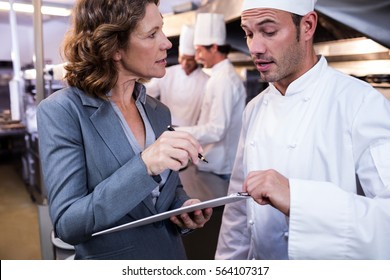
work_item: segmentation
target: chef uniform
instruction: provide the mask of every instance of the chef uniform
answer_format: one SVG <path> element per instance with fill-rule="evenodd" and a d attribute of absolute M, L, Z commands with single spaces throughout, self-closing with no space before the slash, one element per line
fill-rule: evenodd
<path fill-rule="evenodd" d="M 196 68 L 194 71 L 187 75 L 180 64 L 178 64 L 166 68 L 166 73 L 164 77 L 160 78 L 155 78 L 145 85 L 148 94 L 156 98 L 159 97 L 161 102 L 165 104 L 170 109 L 172 117 L 172 124 L 179 126 L 195 125 L 199 117 L 206 84 L 209 76 L 203 71 L 201 67 Z M 179 54 L 190 56 L 195 56 L 195 51 L 193 42 L 194 34 L 194 26 L 183 25 L 179 39 Z"/>
<path fill-rule="evenodd" d="M 290 218 L 269 205 L 263 206 L 256 203 L 253 199 L 226 205 L 221 228 L 216 255 L 218 259 L 390 259 L 390 103 L 377 91 L 368 84 L 328 67 L 326 59 L 322 56 L 314 67 L 290 84 L 284 97 L 272 84 L 248 104 L 243 119 L 243 127 L 229 190 L 230 193 L 241 191 L 243 182 L 249 172 L 256 170 L 274 169 L 289 178 L 290 192 Z M 357 178 L 360 180 L 365 196 L 357 195 Z M 268 2 L 259 0 L 246 2 Z M 286 0 L 276 0 L 280 4 Z"/>
<path fill-rule="evenodd" d="M 203 102 L 200 115 L 199 120 L 196 126 L 186 127 L 180 127 L 176 130 L 186 131 L 192 134 L 200 143 L 203 147 L 205 156 L 209 163 L 200 161 L 197 168 L 202 171 L 212 172 L 221 176 L 226 175 L 229 177 L 232 169 L 240 133 L 242 114 L 245 106 L 246 94 L 245 88 L 241 79 L 236 72 L 231 62 L 226 58 L 213 66 L 210 70 L 210 78 L 206 86 L 206 91 Z M 200 13 L 197 17 L 195 29 L 194 45 L 208 46 L 213 44 L 222 45 L 226 45 L 226 28 L 223 15 L 210 13 Z"/>

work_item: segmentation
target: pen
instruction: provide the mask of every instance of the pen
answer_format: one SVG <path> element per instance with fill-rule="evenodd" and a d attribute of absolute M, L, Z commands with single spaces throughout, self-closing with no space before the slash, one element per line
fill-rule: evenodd
<path fill-rule="evenodd" d="M 198 158 L 204 162 L 208 163 L 208 162 L 204 156 L 202 154 L 198 153 Z M 170 131 L 175 131 L 173 127 L 170 125 L 168 125 L 167 129 Z"/>

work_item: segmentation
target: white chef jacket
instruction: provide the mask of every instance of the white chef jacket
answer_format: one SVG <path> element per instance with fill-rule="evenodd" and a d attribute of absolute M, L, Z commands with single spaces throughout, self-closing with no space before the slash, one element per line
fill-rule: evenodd
<path fill-rule="evenodd" d="M 269 205 L 261 206 L 252 199 L 226 205 L 216 255 L 218 259 L 390 259 L 390 102 L 368 84 L 341 73 L 329 67 L 324 57 L 309 71 L 290 85 L 283 97 L 272 84 L 249 103 L 243 117 L 243 125 L 229 192 L 242 191 L 242 184 L 249 171 L 274 169 L 289 178 L 291 198 L 290 219 Z M 356 195 L 356 173 L 359 178 L 366 197 Z"/>
<path fill-rule="evenodd" d="M 180 127 L 176 130 L 186 131 L 192 134 L 200 143 L 203 147 L 205 156 L 209 163 L 199 162 L 198 169 L 203 171 L 212 172 L 218 174 L 230 174 L 232 170 L 240 133 L 242 116 L 245 106 L 246 98 L 246 91 L 243 83 L 229 60 L 225 59 L 212 67 L 209 81 L 206 86 L 206 91 L 202 105 L 200 117 L 196 126 L 186 127 Z"/>
<path fill-rule="evenodd" d="M 200 67 L 193 71 L 190 75 L 186 75 L 180 64 L 168 67 L 167 66 L 165 76 L 161 78 L 153 78 L 150 82 L 145 84 L 146 90 L 148 94 L 156 98 L 160 95 L 160 101 L 166 105 L 171 110 L 172 124 L 175 125 L 195 125 L 199 117 L 202 102 L 205 91 L 206 84 L 209 77 Z"/>

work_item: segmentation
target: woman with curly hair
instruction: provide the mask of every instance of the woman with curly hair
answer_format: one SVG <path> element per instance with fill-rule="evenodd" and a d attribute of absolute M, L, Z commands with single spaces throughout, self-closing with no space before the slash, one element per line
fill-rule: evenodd
<path fill-rule="evenodd" d="M 190 199 L 183 190 L 177 171 L 186 166 L 190 160 L 197 163 L 202 147 L 189 133 L 165 131 L 171 120 L 169 109 L 158 101 L 146 95 L 142 82 L 165 74 L 167 51 L 173 46 L 162 31 L 163 20 L 158 8 L 159 0 L 78 0 L 73 11 L 73 23 L 64 41 L 63 51 L 66 61 L 66 77 L 67 87 L 53 94 L 39 104 L 37 117 L 41 160 L 44 183 L 47 190 L 50 213 L 56 236 L 75 247 L 75 259 L 185 259 L 186 255 L 181 239 L 182 230 L 201 228 L 210 218 L 213 209 L 197 210 L 191 215 L 185 214 L 160 222 L 107 234 L 91 236 L 96 232 L 200 201 L 196 199 Z"/>

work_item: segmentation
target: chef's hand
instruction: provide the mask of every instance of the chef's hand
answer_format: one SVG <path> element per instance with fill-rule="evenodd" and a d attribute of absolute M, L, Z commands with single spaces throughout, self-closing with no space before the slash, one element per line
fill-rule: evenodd
<path fill-rule="evenodd" d="M 248 193 L 255 201 L 261 205 L 269 204 L 276 208 L 288 216 L 290 211 L 290 194 L 289 183 L 288 179 L 276 171 L 274 170 L 266 170 L 264 171 L 253 171 L 249 173 L 243 185 L 243 191 Z"/>
<path fill-rule="evenodd" d="M 193 229 L 202 228 L 205 224 L 209 220 L 211 216 L 213 211 L 212 208 L 205 208 L 207 209 L 198 210 L 188 213 L 184 213 L 180 215 L 176 216 L 173 216 L 170 218 L 171 222 L 172 222 L 178 226 L 183 229 Z M 198 203 L 201 201 L 197 199 L 188 199 L 182 206 L 182 207 L 187 206 Z"/>
<path fill-rule="evenodd" d="M 164 170 L 169 169 L 177 171 L 187 166 L 190 159 L 195 164 L 199 162 L 198 154 L 203 152 L 202 148 L 196 139 L 190 134 L 186 132 L 172 131 L 166 131 L 151 145 L 142 152 L 141 157 L 147 168 L 149 175 L 157 175 L 163 172 Z"/>

